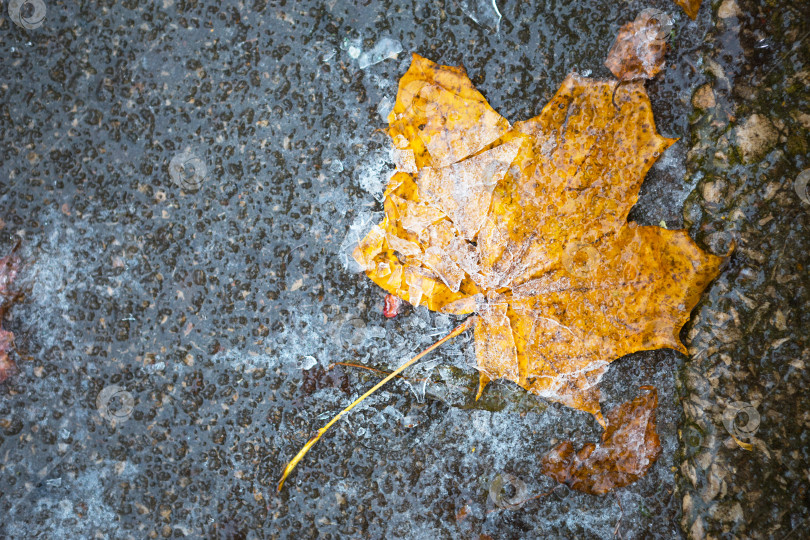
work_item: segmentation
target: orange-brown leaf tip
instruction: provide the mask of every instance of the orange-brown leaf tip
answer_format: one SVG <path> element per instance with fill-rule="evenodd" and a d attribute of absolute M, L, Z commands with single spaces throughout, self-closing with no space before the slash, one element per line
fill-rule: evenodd
<path fill-rule="evenodd" d="M 695 20 L 699 11 L 702 1 L 703 0 L 675 0 L 675 3 L 682 8 L 687 15 L 693 20 Z"/>

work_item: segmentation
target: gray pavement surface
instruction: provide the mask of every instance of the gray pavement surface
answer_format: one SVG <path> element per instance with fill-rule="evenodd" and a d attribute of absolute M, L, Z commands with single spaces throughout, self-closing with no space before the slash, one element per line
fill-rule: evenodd
<path fill-rule="evenodd" d="M 498 2 L 500 20 L 486 1 L 345 2 L 75 1 L 3 2 L 0 21 L 0 256 L 21 239 L 23 300 L 11 309 L 3 326 L 15 332 L 17 373 L 0 387 L 0 535 L 9 538 L 545 538 L 802 537 L 808 526 L 807 430 L 808 228 L 810 201 L 793 180 L 808 166 L 807 14 L 789 2 L 707 2 L 694 22 L 669 0 Z M 595 441 L 601 431 L 591 416 L 534 398 L 507 384 L 493 384 L 489 401 L 473 404 L 472 336 L 462 336 L 361 406 L 320 441 L 277 495 L 274 487 L 285 464 L 318 427 L 377 380 L 379 375 L 335 361 L 391 369 L 453 328 L 455 319 L 416 308 L 388 321 L 381 314 L 384 293 L 348 263 L 346 245 L 376 211 L 390 162 L 384 119 L 413 51 L 443 64 L 462 65 L 493 107 L 512 122 L 537 115 L 569 71 L 608 78 L 602 62 L 620 26 L 648 6 L 669 11 L 675 23 L 666 70 L 647 85 L 660 133 L 680 139 L 650 171 L 631 220 L 687 228 L 698 241 L 720 254 L 733 239 L 738 250 L 683 334 L 690 359 L 669 349 L 635 354 L 613 363 L 602 385 L 606 409 L 635 397 L 644 383 L 658 386 L 662 456 L 644 479 L 602 498 L 571 491 L 539 473 L 539 457 L 560 440 Z M 753 433 L 723 422 L 730 403 L 751 402 L 760 418 Z M 728 441 L 733 431 L 753 449 Z M 532 499 L 507 509 L 504 499 Z"/>

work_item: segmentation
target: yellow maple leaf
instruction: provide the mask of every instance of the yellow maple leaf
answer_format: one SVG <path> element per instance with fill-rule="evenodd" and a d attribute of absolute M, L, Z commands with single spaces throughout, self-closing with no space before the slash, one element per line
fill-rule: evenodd
<path fill-rule="evenodd" d="M 674 141 L 657 134 L 651 108 L 642 80 L 654 76 L 663 66 L 665 18 L 645 11 L 619 35 L 606 63 L 620 81 L 601 81 L 570 75 L 537 117 L 513 125 L 491 108 L 460 67 L 441 66 L 414 53 L 411 66 L 400 81 L 396 103 L 388 118 L 398 169 L 385 190 L 385 218 L 360 241 L 353 254 L 370 279 L 391 294 L 429 309 L 457 315 L 476 313 L 435 344 L 402 365 L 342 411 L 314 435 L 285 467 L 277 489 L 320 437 L 346 413 L 408 367 L 451 338 L 473 327 L 480 382 L 476 400 L 491 380 L 508 379 L 535 394 L 593 414 L 606 430 L 599 446 L 587 445 L 574 456 L 571 442 L 552 450 L 544 463 L 544 472 L 580 490 L 599 494 L 643 476 L 660 452 L 654 421 L 655 391 L 612 411 L 608 427 L 600 411 L 598 383 L 611 361 L 636 351 L 670 347 L 686 353 L 678 335 L 702 291 L 718 273 L 723 258 L 703 252 L 684 231 L 626 222 L 648 169 Z"/>
<path fill-rule="evenodd" d="M 389 117 L 389 132 L 403 162 L 414 168 L 394 174 L 386 190 L 385 217 L 360 243 L 353 254 L 372 280 L 387 291 L 417 305 L 455 314 L 476 312 L 475 343 L 480 378 L 479 397 L 490 380 L 505 378 L 540 396 L 593 413 L 604 427 L 596 384 L 612 361 L 631 352 L 669 347 L 686 352 L 677 335 L 706 285 L 717 275 L 722 258 L 703 252 L 684 231 L 626 222 L 645 175 L 656 159 L 675 141 L 657 134 L 649 100 L 641 82 L 622 85 L 614 95 L 615 82 L 569 76 L 538 117 L 511 125 L 491 109 L 460 68 L 441 66 L 415 54 L 411 66 L 400 82 L 397 102 Z"/>

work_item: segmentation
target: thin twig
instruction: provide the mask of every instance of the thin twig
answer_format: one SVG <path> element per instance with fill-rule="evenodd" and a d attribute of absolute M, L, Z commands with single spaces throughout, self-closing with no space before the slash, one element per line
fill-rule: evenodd
<path fill-rule="evenodd" d="M 377 373 L 385 375 L 390 375 L 390 372 L 389 372 L 375 368 L 354 363 L 342 362 L 334 362 L 326 369 L 330 371 L 333 367 L 338 365 L 343 366 L 358 368 L 368 370 Z M 414 379 L 400 375 L 397 375 L 397 377 L 405 380 L 410 381 L 422 382 L 428 379 L 423 378 L 421 379 Z"/>
<path fill-rule="evenodd" d="M 286 466 L 278 484 L 277 491 L 281 490 L 286 479 L 310 449 L 322 436 L 325 432 L 345 414 L 407 368 L 446 342 L 470 328 L 475 320 L 475 317 L 470 317 L 443 338 L 434 343 L 426 349 L 409 360 L 340 412 L 329 422 L 323 427 L 318 430 L 317 434 L 308 441 Z"/>

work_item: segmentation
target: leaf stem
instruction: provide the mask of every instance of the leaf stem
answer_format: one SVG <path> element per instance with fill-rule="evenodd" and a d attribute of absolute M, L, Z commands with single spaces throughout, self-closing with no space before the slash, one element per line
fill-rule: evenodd
<path fill-rule="evenodd" d="M 316 435 L 312 437 L 288 463 L 285 468 L 278 484 L 277 490 L 280 492 L 286 479 L 310 449 L 322 436 L 325 432 L 345 414 L 407 368 L 446 342 L 462 333 L 471 327 L 476 317 L 469 317 L 460 325 L 451 331 L 448 335 L 437 341 L 402 365 L 353 402 L 339 413 L 323 427 L 319 429 Z"/>
<path fill-rule="evenodd" d="M 362 369 L 374 372 L 379 374 L 386 375 L 391 374 L 389 372 L 371 367 L 353 363 L 343 362 L 333 362 L 326 370 L 331 370 L 335 366 L 344 366 Z M 397 376 L 409 381 L 408 378 L 401 375 Z M 426 379 L 416 379 L 417 382 L 421 382 Z"/>

